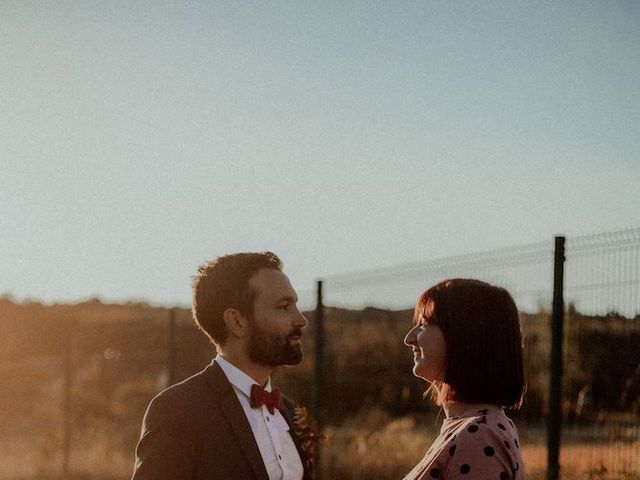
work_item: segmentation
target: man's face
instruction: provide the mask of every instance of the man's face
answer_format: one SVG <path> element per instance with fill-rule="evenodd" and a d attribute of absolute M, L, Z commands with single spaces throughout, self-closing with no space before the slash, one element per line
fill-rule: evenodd
<path fill-rule="evenodd" d="M 303 329 L 308 325 L 307 319 L 301 314 L 297 307 L 297 295 L 290 283 L 288 278 L 282 271 L 274 269 L 261 269 L 253 275 L 249 281 L 250 286 L 257 292 L 254 304 L 254 314 L 250 324 L 248 350 L 249 358 L 256 363 L 273 367 L 284 365 L 294 365 L 300 363 L 303 357 L 302 346 Z"/>

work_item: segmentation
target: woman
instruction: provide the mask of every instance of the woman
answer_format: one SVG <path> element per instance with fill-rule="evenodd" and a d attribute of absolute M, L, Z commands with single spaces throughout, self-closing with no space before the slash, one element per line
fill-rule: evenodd
<path fill-rule="evenodd" d="M 414 314 L 414 326 L 405 337 L 405 344 L 412 348 L 414 355 L 413 374 L 431 383 L 428 392 L 436 404 L 442 406 L 446 416 L 439 435 L 425 456 L 404 480 L 440 479 L 524 479 L 524 471 L 517 431 L 512 421 L 505 416 L 503 407 L 520 408 L 525 389 L 522 354 L 522 342 L 517 309 L 513 300 L 506 290 L 477 280 L 454 279 L 441 282 L 425 291 L 418 300 Z"/>

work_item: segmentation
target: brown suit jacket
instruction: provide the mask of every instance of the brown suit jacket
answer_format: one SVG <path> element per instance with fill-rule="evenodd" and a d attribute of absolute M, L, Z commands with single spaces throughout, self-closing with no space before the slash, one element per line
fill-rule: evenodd
<path fill-rule="evenodd" d="M 268 480 L 268 476 L 249 423 L 233 388 L 217 363 L 214 362 L 199 373 L 161 392 L 150 403 L 144 417 L 141 434 L 136 450 L 135 466 L 132 480 Z M 292 421 L 294 408 L 293 402 L 285 398 L 285 408 L 281 412 L 289 425 L 293 440 L 304 466 L 304 480 L 312 479 L 305 456 L 301 449 L 299 440 L 294 433 Z"/>

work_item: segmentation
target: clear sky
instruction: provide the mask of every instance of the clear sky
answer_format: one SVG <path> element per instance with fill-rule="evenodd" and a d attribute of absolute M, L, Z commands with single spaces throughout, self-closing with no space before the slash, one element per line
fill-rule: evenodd
<path fill-rule="evenodd" d="M 551 239 L 556 234 L 577 235 L 640 225 L 640 2 L 539 2 L 418 1 L 398 2 L 73 1 L 0 1 L 0 293 L 50 302 L 83 300 L 97 295 L 109 302 L 141 298 L 156 304 L 190 304 L 190 278 L 205 260 L 228 252 L 270 250 L 280 255 L 296 289 L 312 290 L 316 277 Z"/>

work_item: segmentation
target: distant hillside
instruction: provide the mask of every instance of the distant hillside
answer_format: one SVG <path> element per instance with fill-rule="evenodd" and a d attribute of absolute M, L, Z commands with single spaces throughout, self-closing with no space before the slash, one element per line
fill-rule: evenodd
<path fill-rule="evenodd" d="M 215 356 L 215 349 L 193 324 L 189 309 L 176 309 L 175 349 L 170 356 L 169 311 L 142 304 L 108 305 L 95 301 L 72 305 L 17 304 L 5 299 L 0 302 L 0 369 L 4 385 L 0 396 L 0 415 L 31 415 L 48 405 L 52 416 L 59 412 L 65 378 L 70 378 L 78 418 L 85 416 L 116 418 L 137 425 L 146 403 L 172 377 L 177 381 L 197 372 Z M 364 407 L 377 406 L 396 414 L 429 408 L 421 398 L 425 385 L 411 374 L 412 356 L 402 340 L 411 323 L 412 311 L 391 311 L 369 308 L 357 311 L 326 308 L 327 337 L 325 367 L 329 396 L 326 415 L 337 422 L 349 413 Z M 638 367 L 637 346 L 640 342 L 640 319 L 629 320 L 613 315 L 606 318 L 583 316 L 571 309 L 567 316 L 565 390 L 568 408 L 572 408 L 581 390 L 588 386 L 594 406 L 613 410 L 638 408 L 638 393 L 634 373 Z M 529 386 L 524 415 L 538 417 L 544 412 L 548 386 L 549 327 L 547 314 L 522 315 Z M 277 370 L 276 380 L 291 396 L 304 404 L 310 404 L 314 357 L 313 346 L 313 313 L 308 313 L 311 324 L 305 338 L 306 357 L 301 366 Z"/>

